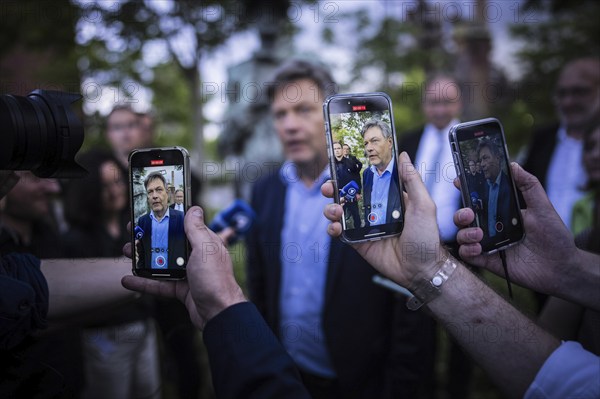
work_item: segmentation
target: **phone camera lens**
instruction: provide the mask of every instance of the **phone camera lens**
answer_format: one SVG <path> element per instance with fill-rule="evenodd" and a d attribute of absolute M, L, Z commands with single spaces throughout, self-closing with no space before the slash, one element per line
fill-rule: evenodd
<path fill-rule="evenodd" d="M 347 104 L 350 105 L 351 103 L 351 101 L 348 101 Z"/>

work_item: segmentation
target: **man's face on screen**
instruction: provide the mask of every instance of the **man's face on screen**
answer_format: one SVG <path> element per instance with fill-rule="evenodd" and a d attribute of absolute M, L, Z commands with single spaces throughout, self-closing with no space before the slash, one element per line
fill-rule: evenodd
<path fill-rule="evenodd" d="M 148 198 L 148 202 L 153 212 L 159 217 L 163 216 L 167 208 L 168 198 L 168 194 L 166 189 L 161 179 L 157 178 L 150 181 L 146 189 Z"/>
<path fill-rule="evenodd" d="M 365 151 L 371 165 L 373 165 L 380 171 L 385 169 L 391 160 L 392 156 L 392 141 L 391 137 L 385 138 L 380 128 L 376 126 L 372 126 L 365 131 L 364 138 Z"/>

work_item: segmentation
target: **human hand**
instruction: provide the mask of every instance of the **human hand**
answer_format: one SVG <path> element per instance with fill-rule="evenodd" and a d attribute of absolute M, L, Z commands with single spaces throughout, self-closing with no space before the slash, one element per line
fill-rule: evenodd
<path fill-rule="evenodd" d="M 555 293 L 562 277 L 568 274 L 572 267 L 570 262 L 578 258 L 578 250 L 575 245 L 573 236 L 564 224 L 554 209 L 537 178 L 524 170 L 517 163 L 512 163 L 511 168 L 517 189 L 522 192 L 528 208 L 522 211 L 524 227 L 526 235 L 522 242 L 505 250 L 511 280 L 523 286 L 542 292 L 550 294 Z M 480 242 L 483 237 L 483 231 L 478 227 L 469 227 L 475 217 L 473 211 L 467 207 L 457 211 L 454 216 L 454 222 L 460 229 L 457 235 L 457 241 L 460 245 L 458 254 L 466 261 L 476 266 L 482 267 L 504 277 L 502 263 L 500 257 L 496 255 L 483 255 Z"/>
<path fill-rule="evenodd" d="M 374 241 L 352 244 L 359 254 L 377 270 L 397 283 L 409 289 L 413 288 L 413 283 L 421 278 L 430 279 L 439 268 L 438 263 L 445 259 L 446 251 L 441 247 L 436 217 L 436 207 L 422 182 L 420 175 L 415 169 L 407 154 L 403 151 L 399 158 L 399 174 L 407 191 L 404 195 L 405 209 L 404 229 L 400 236 Z M 339 221 L 343 215 L 343 208 L 337 204 L 329 204 L 324 211 L 324 215 L 332 222 L 328 227 L 328 233 L 333 237 L 339 237 L 342 232 L 342 226 Z M 321 186 L 322 194 L 329 198 L 333 197 L 333 184 L 329 181 Z"/>
<path fill-rule="evenodd" d="M 125 276 L 122 280 L 123 287 L 139 292 L 177 298 L 186 306 L 193 324 L 198 328 L 202 330 L 208 321 L 222 311 L 235 304 L 246 301 L 241 289 L 234 278 L 231 260 L 222 239 L 205 226 L 202 209 L 196 206 L 189 209 L 185 216 L 184 224 L 186 234 L 192 249 L 186 270 L 187 274 L 187 280 L 170 281 L 162 281 L 133 276 Z M 131 257 L 131 243 L 124 247 L 125 255 Z"/>

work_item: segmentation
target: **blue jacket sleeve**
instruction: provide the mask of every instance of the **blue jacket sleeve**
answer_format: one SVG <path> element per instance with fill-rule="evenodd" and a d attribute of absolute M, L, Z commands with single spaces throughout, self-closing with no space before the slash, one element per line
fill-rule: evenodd
<path fill-rule="evenodd" d="M 47 324 L 47 319 L 49 296 L 47 283 L 40 269 L 40 260 L 31 255 L 19 253 L 4 255 L 0 260 L 0 350 L 8 350 L 18 345 L 24 338 L 35 330 L 45 328 Z"/>
<path fill-rule="evenodd" d="M 218 398 L 231 398 L 264 399 L 268 398 L 311 399 L 303 384 L 293 361 L 276 338 L 254 305 L 248 301 L 229 307 L 209 321 L 206 326 L 203 337 L 208 352 L 214 388 Z"/>

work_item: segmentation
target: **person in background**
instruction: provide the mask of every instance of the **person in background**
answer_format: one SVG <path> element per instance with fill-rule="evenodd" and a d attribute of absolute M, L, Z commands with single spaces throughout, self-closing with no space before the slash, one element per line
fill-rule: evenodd
<path fill-rule="evenodd" d="M 573 206 L 584 194 L 583 190 L 587 177 L 582 161 L 582 142 L 583 130 L 600 111 L 600 58 L 577 58 L 566 64 L 561 71 L 553 95 L 560 124 L 540 129 L 534 133 L 523 167 L 538 178 L 546 190 L 552 203 L 567 226 L 571 225 L 571 215 Z"/>
<path fill-rule="evenodd" d="M 415 130 L 400 134 L 398 141 L 398 151 L 405 151 L 413 161 L 425 185 L 437 208 L 437 220 L 443 245 L 449 246 L 452 253 L 456 255 L 458 248 L 456 241 L 457 229 L 452 220 L 454 212 L 462 206 L 460 193 L 453 187 L 453 180 L 456 176 L 452 155 L 448 140 L 448 134 L 451 127 L 458 123 L 463 107 L 463 99 L 459 82 L 453 76 L 443 73 L 437 73 L 428 78 L 423 86 L 424 90 L 421 101 L 421 109 L 426 121 L 424 125 Z M 461 350 L 452 338 L 449 342 L 449 353 L 446 371 L 447 390 L 451 399 L 463 399 L 468 397 L 473 366 L 471 359 Z M 427 397 L 434 397 L 437 383 L 435 380 L 435 356 L 439 355 L 436 322 L 430 318 L 430 326 L 421 333 L 428 338 L 430 351 L 429 358 L 430 380 L 435 382 L 428 385 Z"/>
<path fill-rule="evenodd" d="M 165 359 L 162 363 L 163 380 L 173 385 L 176 389 L 179 397 L 185 399 L 193 399 L 198 398 L 202 381 L 202 374 L 200 362 L 200 351 L 196 344 L 197 338 L 197 333 L 190 322 L 186 310 L 178 301 L 167 298 L 155 298 L 154 315 L 163 339 L 166 341 Z M 117 105 L 111 112 L 107 118 L 105 137 L 113 154 L 118 160 L 123 174 L 127 177 L 128 155 L 132 150 L 156 147 L 156 113 L 152 111 L 137 113 L 130 107 L 126 105 Z M 199 200 L 201 189 L 201 182 L 197 175 L 192 170 L 191 177 L 191 203 Z M 127 210 L 127 217 L 130 217 Z"/>
<path fill-rule="evenodd" d="M 136 397 L 159 398 L 161 394 L 160 366 L 156 328 L 152 315 L 152 300 L 145 298 L 105 311 L 104 316 L 88 323 L 83 333 L 83 343 L 85 383 L 82 398 L 132 398 Z M 71 258 L 119 258 L 124 244 L 129 241 L 124 212 L 128 207 L 126 178 L 123 174 L 116 158 L 107 152 L 93 150 L 77 158 L 81 165 L 88 170 L 89 175 L 82 179 L 68 181 L 64 191 L 65 218 L 71 229 L 63 236 L 64 256 Z"/>
<path fill-rule="evenodd" d="M 583 144 L 584 152 L 582 156 L 588 179 L 585 189 L 587 194 L 574 205 L 571 230 L 576 234 L 575 241 L 578 247 L 600 255 L 600 115 L 598 115 L 584 131 L 583 138 Z M 549 297 L 538 319 L 540 325 L 561 339 L 566 340 L 575 340 L 581 343 L 584 348 L 593 353 L 600 356 L 600 313 L 571 302 L 555 297 Z"/>
<path fill-rule="evenodd" d="M 170 208 L 178 211 L 185 212 L 184 205 L 184 193 L 182 189 L 176 189 L 175 194 L 175 202 L 168 207 Z"/>
<path fill-rule="evenodd" d="M 257 181 L 253 188 L 251 204 L 257 218 L 247 237 L 247 283 L 250 297 L 297 365 L 306 387 L 314 398 L 362 398 L 415 397 L 421 381 L 421 356 L 423 345 L 419 332 L 423 315 L 410 312 L 393 293 L 373 283 L 374 270 L 360 258 L 353 249 L 326 235 L 327 221 L 321 209 L 331 201 L 320 194 L 320 186 L 329 176 L 328 161 L 322 105 L 324 99 L 335 91 L 334 80 L 325 68 L 307 61 L 293 60 L 280 67 L 275 76 L 270 94 L 273 122 L 287 159 L 282 167 Z M 299 95 L 293 101 L 285 94 L 293 90 Z"/>
<path fill-rule="evenodd" d="M 19 180 L 0 202 L 0 254 L 4 255 L 12 252 L 29 254 L 41 259 L 55 259 L 62 257 L 62 243 L 53 210 L 53 203 L 59 198 L 61 187 L 56 179 L 46 179 L 38 177 L 29 171 L 18 171 L 13 174 Z M 44 376 L 42 387 L 53 392 L 55 386 L 64 386 L 64 392 L 69 395 L 78 396 L 83 386 L 81 332 L 79 326 L 71 326 L 60 331 L 50 331 L 43 337 L 27 344 L 27 356 L 29 365 L 35 364 L 40 376 Z"/>
<path fill-rule="evenodd" d="M 353 223 L 353 228 L 357 228 L 361 227 L 361 221 L 358 204 L 361 197 L 361 189 L 362 185 L 360 177 L 360 171 L 359 164 L 355 163 L 349 158 L 344 156 L 341 142 L 337 141 L 333 143 L 334 156 L 335 158 L 334 162 L 338 181 L 339 190 L 341 190 L 349 183 L 354 182 L 356 186 L 354 187 L 355 191 L 354 195 L 347 195 L 344 199 L 344 206 L 346 217 L 351 216 Z M 358 179 L 356 178 L 358 174 Z"/>

